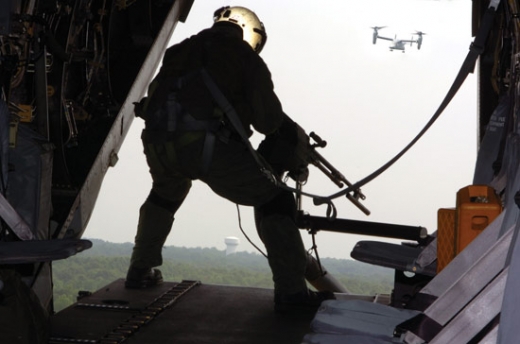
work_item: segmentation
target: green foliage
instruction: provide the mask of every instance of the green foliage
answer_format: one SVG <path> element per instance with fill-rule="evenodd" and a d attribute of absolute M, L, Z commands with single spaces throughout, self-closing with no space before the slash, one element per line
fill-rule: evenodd
<path fill-rule="evenodd" d="M 265 288 L 273 288 L 272 275 L 266 260 L 262 255 L 255 253 L 238 252 L 232 255 L 226 256 L 225 251 L 221 251 L 214 248 L 189 248 L 169 246 L 163 249 L 163 264 L 160 268 L 166 281 L 198 280 L 208 284 L 260 287 Z M 106 242 L 101 240 L 91 239 L 93 243 L 92 248 L 68 259 L 53 262 L 54 302 L 55 311 L 59 311 L 75 302 L 78 291 L 87 291 L 94 292 L 115 280 L 125 277 L 133 245 L 129 243 L 119 244 Z M 328 271 L 344 284 L 351 293 L 369 295 L 377 293 L 390 293 L 393 282 L 393 274 L 392 270 L 351 260 L 325 258 L 320 260 Z"/>

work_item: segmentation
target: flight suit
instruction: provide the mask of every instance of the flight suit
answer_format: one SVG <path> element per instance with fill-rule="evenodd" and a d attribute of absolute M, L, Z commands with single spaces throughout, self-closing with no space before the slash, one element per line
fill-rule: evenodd
<path fill-rule="evenodd" d="M 160 72 L 149 86 L 149 93 L 142 109 L 146 124 L 142 137 L 145 153 L 153 181 L 152 189 L 149 196 L 141 208 L 138 228 L 130 266 L 141 269 L 162 265 L 161 250 L 172 226 L 175 214 L 190 190 L 193 180 L 200 180 L 207 184 L 215 193 L 235 203 L 254 207 L 257 231 L 267 250 L 269 264 L 272 270 L 275 291 L 282 293 L 294 293 L 307 289 L 305 279 L 306 253 L 299 231 L 294 221 L 296 207 L 293 193 L 278 188 L 264 176 L 251 153 L 219 107 L 197 71 L 203 68 L 209 73 L 234 108 L 248 134 L 252 134 L 250 125 L 259 132 L 267 135 L 276 131 L 282 123 L 284 116 L 281 105 L 274 91 L 270 73 L 264 62 L 242 38 L 242 32 L 238 26 L 228 23 L 217 23 L 211 28 L 203 31 L 168 49 L 165 54 Z M 188 118 L 190 122 L 212 123 L 208 130 L 187 130 L 180 125 L 171 125 L 171 112 L 178 113 L 177 117 Z M 206 138 L 214 134 L 214 140 L 208 149 Z M 170 126 L 177 129 L 167 130 Z"/>

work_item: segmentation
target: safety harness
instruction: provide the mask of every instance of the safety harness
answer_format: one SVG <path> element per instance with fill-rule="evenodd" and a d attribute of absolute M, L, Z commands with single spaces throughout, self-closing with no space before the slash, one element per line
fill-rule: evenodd
<path fill-rule="evenodd" d="M 222 116 L 208 119 L 198 119 L 194 117 L 182 106 L 178 100 L 178 91 L 185 85 L 197 76 L 199 71 L 190 73 L 185 76 L 170 80 L 167 88 L 168 94 L 159 94 L 156 101 L 160 104 L 158 108 L 147 111 L 151 100 L 147 97 L 142 99 L 141 102 L 136 104 L 136 116 L 146 119 L 146 126 L 141 137 L 144 143 L 156 143 L 170 141 L 179 134 L 189 132 L 204 132 L 204 142 L 201 157 L 201 161 L 199 173 L 204 176 L 208 171 L 212 158 L 215 142 L 217 137 L 225 141 L 232 135 L 232 131 L 226 126 L 226 122 Z"/>

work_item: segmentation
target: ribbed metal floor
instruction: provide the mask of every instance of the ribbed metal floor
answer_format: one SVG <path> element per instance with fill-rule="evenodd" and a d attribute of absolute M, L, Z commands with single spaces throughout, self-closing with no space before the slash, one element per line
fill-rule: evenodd
<path fill-rule="evenodd" d="M 168 282 L 153 288 L 142 290 L 128 290 L 124 288 L 124 280 L 120 279 L 81 300 L 52 317 L 52 337 L 50 343 L 115 343 L 136 344 L 173 343 L 180 344 L 195 343 L 199 344 L 208 343 L 230 344 L 247 343 L 270 343 L 299 344 L 304 335 L 309 332 L 309 326 L 314 314 L 302 314 L 280 315 L 273 312 L 273 291 L 269 289 L 210 285 L 206 285 L 191 281 L 175 282 Z"/>

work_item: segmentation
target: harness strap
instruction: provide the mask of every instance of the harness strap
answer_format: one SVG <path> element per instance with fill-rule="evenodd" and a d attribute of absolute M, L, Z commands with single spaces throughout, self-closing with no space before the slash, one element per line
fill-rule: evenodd
<path fill-rule="evenodd" d="M 202 175 L 206 175 L 209 170 L 209 168 L 212 158 L 214 149 L 215 141 L 216 136 L 214 132 L 208 131 L 205 136 L 201 162 L 200 167 Z"/>
<path fill-rule="evenodd" d="M 205 120 L 198 120 L 185 111 L 180 116 L 176 116 L 172 113 L 169 113 L 168 123 L 172 122 L 172 126 L 168 126 L 168 132 L 180 132 L 201 131 L 205 131 L 205 135 L 200 165 L 200 173 L 203 175 L 207 174 L 212 159 L 215 141 L 217 134 L 223 126 L 223 121 L 215 119 Z M 176 103 L 176 106 L 180 107 L 180 104 Z"/>
<path fill-rule="evenodd" d="M 204 131 L 205 135 L 200 165 L 200 172 L 203 176 L 208 172 L 214 149 L 215 139 L 219 131 L 223 128 L 224 124 L 220 119 L 206 119 L 200 120 L 195 118 L 184 109 L 182 105 L 178 102 L 176 92 L 171 92 L 167 97 L 167 99 L 163 106 L 154 114 L 154 118 L 162 118 L 162 121 L 157 122 L 152 125 L 152 129 L 144 129 L 142 137 L 144 141 L 150 143 L 170 141 L 175 137 L 176 133 Z M 184 80 L 184 78 L 179 78 L 178 80 Z M 180 87 L 180 81 L 178 81 Z"/>
<path fill-rule="evenodd" d="M 206 70 L 203 67 L 200 71 L 203 80 L 211 94 L 222 110 L 226 114 L 228 118 L 231 123 L 251 152 L 253 156 L 258 164 L 263 169 L 267 169 L 264 163 L 259 157 L 248 138 L 245 130 L 241 122 L 235 109 L 229 102 L 226 97 L 218 87 L 213 80 Z"/>
<path fill-rule="evenodd" d="M 203 68 L 200 73 L 205 84 L 215 100 L 227 117 L 250 151 L 263 172 L 272 180 L 276 181 L 276 178 L 273 173 L 259 157 L 256 151 L 252 146 L 249 140 L 245 130 L 233 106 L 229 102 L 225 96 L 205 69 Z"/>

